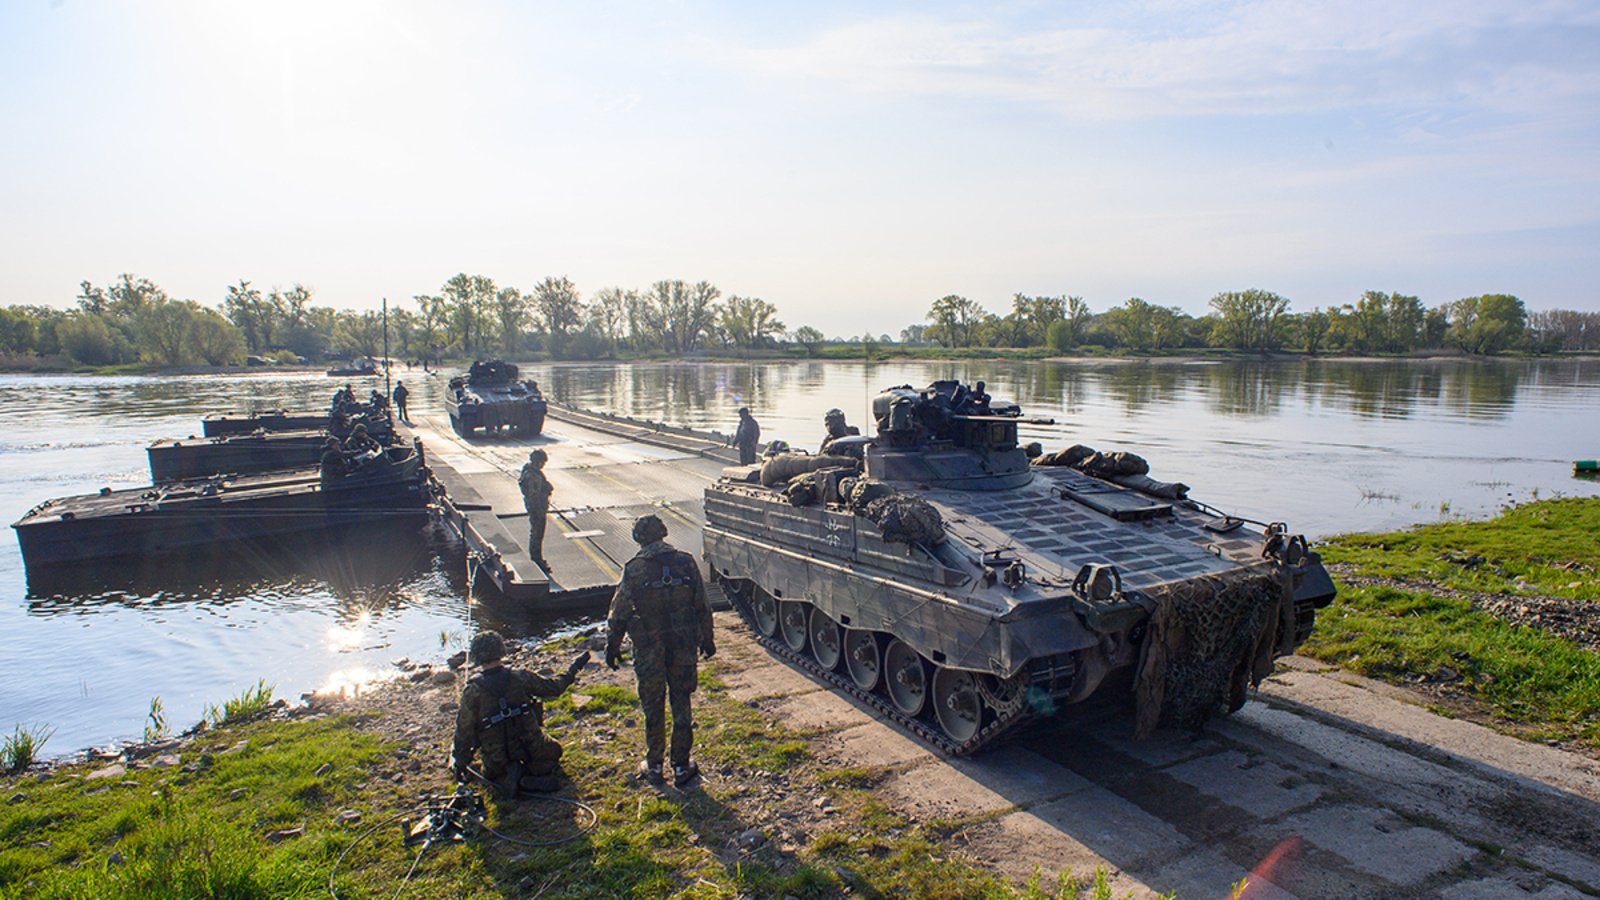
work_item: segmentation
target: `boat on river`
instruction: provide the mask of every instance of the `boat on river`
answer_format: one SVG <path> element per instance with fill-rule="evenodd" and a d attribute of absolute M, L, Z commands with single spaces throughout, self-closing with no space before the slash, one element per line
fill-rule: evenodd
<path fill-rule="evenodd" d="M 43 502 L 14 524 L 25 563 L 30 567 L 74 564 L 161 555 L 198 546 L 342 528 L 348 524 L 424 515 L 431 496 L 430 480 L 420 445 L 390 447 L 359 459 L 350 473 L 325 486 L 316 467 L 245 475 L 227 475 L 124 490 L 103 489 L 97 494 L 55 499 Z"/>
<path fill-rule="evenodd" d="M 208 438 L 164 439 L 150 445 L 147 450 L 152 479 L 155 484 L 232 474 L 241 475 L 284 469 L 305 468 L 318 465 L 328 434 L 323 429 L 230 435 Z"/>
<path fill-rule="evenodd" d="M 281 410 L 242 416 L 218 415 L 206 416 L 202 422 L 202 434 L 206 437 L 246 434 L 258 431 L 292 431 L 322 429 L 327 426 L 329 418 L 328 413 L 291 413 Z"/>

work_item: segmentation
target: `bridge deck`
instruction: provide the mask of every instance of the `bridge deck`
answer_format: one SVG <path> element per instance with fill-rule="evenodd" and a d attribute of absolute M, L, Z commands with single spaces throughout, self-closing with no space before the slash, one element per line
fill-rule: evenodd
<path fill-rule="evenodd" d="M 494 582 L 506 599 L 531 602 L 547 608 L 594 606 L 606 603 L 624 565 L 637 549 L 630 536 L 634 519 L 653 511 L 668 525 L 670 543 L 699 557 L 701 549 L 702 496 L 704 488 L 735 457 L 717 436 L 661 430 L 649 425 L 552 407 L 542 435 L 535 437 L 477 435 L 469 439 L 454 434 L 444 414 L 418 416 L 410 432 L 424 441 L 428 463 L 449 495 L 443 516 L 468 544 L 470 564 Z M 543 448 L 550 457 L 544 471 L 554 487 L 543 553 L 552 567 L 548 577 L 530 558 L 526 514 L 516 479 L 530 449 Z"/>

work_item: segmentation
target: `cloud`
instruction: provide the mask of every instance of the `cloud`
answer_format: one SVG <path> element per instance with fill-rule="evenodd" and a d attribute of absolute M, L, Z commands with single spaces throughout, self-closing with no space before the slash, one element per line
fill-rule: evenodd
<path fill-rule="evenodd" d="M 1582 3 L 1397 3 L 1363 2 L 1195 4 L 1171 2 L 1116 6 L 1111 12 L 1080 13 L 1078 21 L 952 17 L 928 14 L 873 18 L 834 27 L 801 44 L 775 47 L 723 46 L 724 61 L 767 77 L 838 84 L 868 95 L 949 97 L 1010 102 L 1075 115 L 1112 119 L 1153 116 L 1300 114 L 1353 108 L 1458 105 L 1512 113 L 1600 97 L 1600 56 L 1595 53 L 1600 7 Z"/>

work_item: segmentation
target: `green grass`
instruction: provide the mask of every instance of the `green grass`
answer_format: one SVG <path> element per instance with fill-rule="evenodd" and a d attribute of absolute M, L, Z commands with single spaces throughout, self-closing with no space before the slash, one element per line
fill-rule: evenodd
<path fill-rule="evenodd" d="M 7 772 L 19 772 L 28 768 L 38 757 L 43 747 L 54 733 L 54 727 L 37 724 L 30 726 L 17 724 L 12 735 L 0 739 L 0 770 Z"/>
<path fill-rule="evenodd" d="M 838 897 L 847 890 L 859 897 L 1016 898 L 1110 897 L 1090 880 L 1017 888 L 947 849 L 958 823 L 910 824 L 870 793 L 887 769 L 821 769 L 812 758 L 805 738 L 728 695 L 711 666 L 697 699 L 697 754 L 708 772 L 702 790 L 679 794 L 637 786 L 629 775 L 643 748 L 634 692 L 616 685 L 582 684 L 547 707 L 547 725 L 568 746 L 564 764 L 578 795 L 599 816 L 596 829 L 578 839 L 548 847 L 521 847 L 484 836 L 431 849 L 402 896 L 422 898 L 533 896 L 548 898 L 633 898 Z M 323 897 L 336 860 L 348 850 L 335 883 L 341 897 L 391 897 L 415 855 L 401 844 L 400 816 L 413 813 L 420 792 L 448 790 L 443 765 L 425 745 L 387 743 L 367 732 L 364 718 L 342 716 L 223 725 L 181 746 L 181 766 L 130 770 L 124 775 L 85 781 L 94 767 L 69 767 L 45 777 L 0 780 L 0 797 L 22 799 L 0 805 L 0 897 Z M 767 829 L 774 842 L 785 819 L 770 809 L 765 772 L 782 772 L 789 796 L 808 810 L 810 798 L 826 793 L 840 804 L 797 849 L 764 846 L 742 856 L 729 849 L 735 837 L 752 828 Z M 505 806 L 490 800 L 489 825 L 524 841 L 575 834 L 575 808 L 539 802 Z M 395 781 L 412 759 L 422 761 L 422 769 Z M 277 841 L 268 836 L 285 828 L 305 831 Z M 346 809 L 361 813 L 357 824 L 339 822 Z M 575 692 L 589 698 L 578 708 L 570 699 Z"/>
<path fill-rule="evenodd" d="M 1322 612 L 1303 653 L 1366 675 L 1399 683 L 1438 682 L 1447 693 L 1485 713 L 1500 729 L 1532 739 L 1573 741 L 1600 750 L 1600 655 L 1535 627 L 1517 625 L 1474 608 L 1468 600 L 1392 585 L 1342 586 L 1335 604 Z M 1594 603 L 1600 600 L 1594 573 L 1600 565 L 1600 501 L 1585 499 L 1545 500 L 1510 509 L 1489 522 L 1447 522 L 1396 533 L 1340 536 L 1323 548 L 1325 561 L 1350 565 L 1358 575 L 1424 581 L 1461 591 L 1496 594 L 1534 594 Z"/>
<path fill-rule="evenodd" d="M 1487 592 L 1537 592 L 1547 596 L 1600 601 L 1600 501 L 1591 498 L 1565 498 L 1528 503 L 1507 509 L 1490 521 L 1455 521 L 1419 527 L 1408 531 L 1340 536 L 1329 543 L 1323 552 L 1324 560 L 1355 565 L 1363 574 L 1429 580 L 1463 590 Z M 1519 579 L 1527 588 L 1517 587 Z"/>
<path fill-rule="evenodd" d="M 226 700 L 220 708 L 214 705 L 208 705 L 205 715 L 206 721 L 213 727 L 236 724 L 251 721 L 264 715 L 272 706 L 273 685 L 266 684 L 263 678 L 254 686 L 246 689 L 237 696 Z M 153 703 L 152 716 L 158 711 Z"/>

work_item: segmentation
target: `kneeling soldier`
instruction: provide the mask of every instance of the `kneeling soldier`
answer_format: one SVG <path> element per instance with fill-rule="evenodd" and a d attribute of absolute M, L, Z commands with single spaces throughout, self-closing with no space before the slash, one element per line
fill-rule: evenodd
<path fill-rule="evenodd" d="M 509 669 L 504 664 L 505 645 L 501 636 L 490 630 L 476 635 L 469 648 L 469 659 L 482 670 L 468 681 L 461 698 L 455 732 L 452 768 L 458 779 L 465 780 L 474 751 L 481 751 L 484 777 L 495 784 L 504 799 L 514 799 L 519 788 L 539 792 L 555 791 L 560 783 L 555 773 L 564 748 L 543 732 L 543 708 L 538 698 L 555 698 L 575 682 L 577 673 L 590 660 L 587 651 L 578 657 L 561 676 L 552 680 L 533 673 Z"/>

